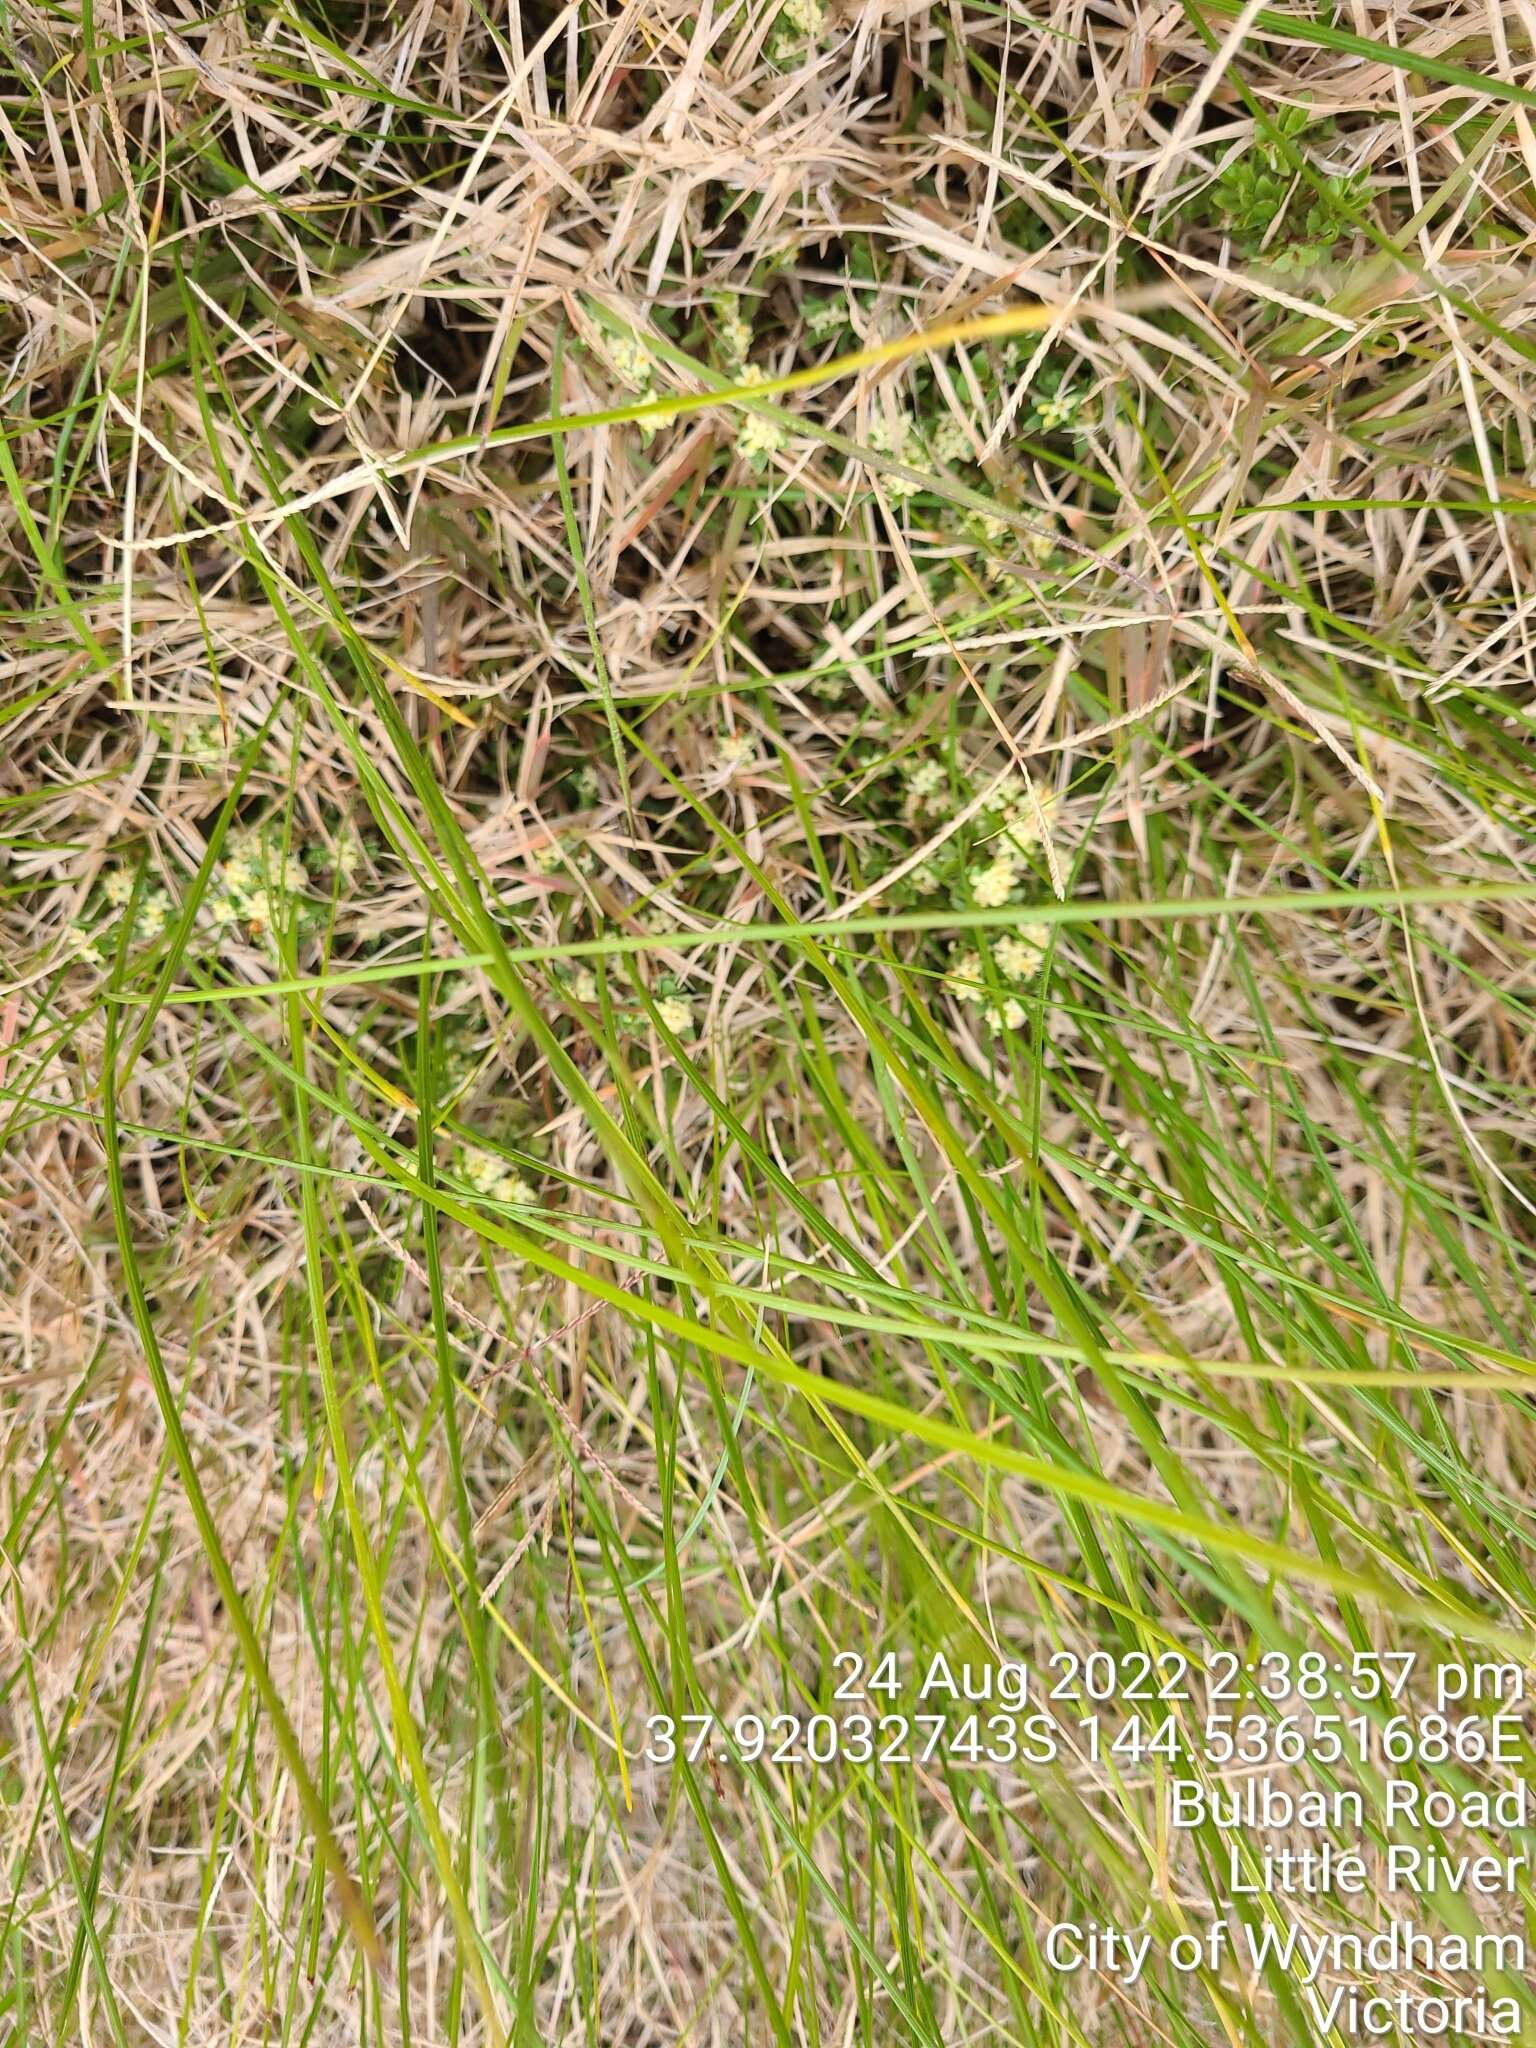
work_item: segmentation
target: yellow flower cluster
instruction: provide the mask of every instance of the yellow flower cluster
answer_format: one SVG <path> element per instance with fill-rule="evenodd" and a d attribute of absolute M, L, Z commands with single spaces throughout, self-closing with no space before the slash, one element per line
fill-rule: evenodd
<path fill-rule="evenodd" d="M 985 1014 L 992 1023 L 1017 1029 L 1024 1022 L 1026 1013 L 1022 1004 L 1012 993 L 987 1004 L 987 987 L 980 954 L 974 948 L 953 953 L 943 984 L 947 992 L 958 1000 L 986 1005 Z M 1033 980 L 1040 971 L 1049 942 L 1050 928 L 1045 923 L 1031 922 L 996 940 L 991 948 L 992 962 L 1005 979 L 1018 984 Z"/>
<path fill-rule="evenodd" d="M 461 1176 L 471 1188 L 495 1201 L 511 1205 L 528 1206 L 538 1202 L 537 1191 L 523 1176 L 495 1155 L 478 1148 L 462 1148 L 457 1166 Z"/>
<path fill-rule="evenodd" d="M 736 435 L 736 450 L 754 469 L 764 466 L 772 454 L 784 447 L 788 438 L 787 431 L 779 421 L 756 412 L 741 411 Z M 746 364 L 740 373 L 739 384 L 748 387 L 760 385 L 769 380 L 761 365 Z"/>
<path fill-rule="evenodd" d="M 225 858 L 218 867 L 208 901 L 208 913 L 216 925 L 240 924 L 264 933 L 282 920 L 287 897 L 304 894 L 309 882 L 303 863 L 294 855 L 283 856 L 263 846 L 257 834 L 248 831 L 231 836 Z"/>

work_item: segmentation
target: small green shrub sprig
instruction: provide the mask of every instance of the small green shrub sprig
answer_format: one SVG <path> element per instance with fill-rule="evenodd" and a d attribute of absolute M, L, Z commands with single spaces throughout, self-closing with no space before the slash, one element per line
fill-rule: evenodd
<path fill-rule="evenodd" d="M 1357 175 L 1329 175 L 1317 186 L 1306 186 L 1293 169 L 1285 145 L 1296 143 L 1305 130 L 1318 131 L 1313 115 L 1305 106 L 1278 109 L 1268 135 L 1256 133 L 1252 146 L 1225 169 L 1198 202 L 1198 216 L 1229 234 L 1240 254 L 1248 260 L 1262 260 L 1282 271 L 1301 272 L 1327 259 L 1353 228 L 1353 218 L 1365 198 L 1365 181 Z M 1330 132 L 1331 123 L 1323 123 L 1321 133 Z"/>

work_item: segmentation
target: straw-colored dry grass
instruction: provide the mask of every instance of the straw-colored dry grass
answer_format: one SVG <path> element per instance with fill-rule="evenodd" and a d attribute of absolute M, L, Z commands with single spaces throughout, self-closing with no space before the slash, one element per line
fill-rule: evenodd
<path fill-rule="evenodd" d="M 1044 1661 L 1062 1645 L 1392 1646 L 1530 1637 L 1532 1224 L 1531 263 L 1531 10 L 955 5 L 769 6 L 51 8 L 5 10 L 0 858 L 0 2042 L 738 2044 L 1307 2041 L 1311 2022 L 1278 1981 L 1052 1979 L 1037 1944 L 1064 1914 L 1176 1928 L 1210 1914 L 1195 1843 L 1168 1845 L 1147 1768 L 663 1769 L 641 1761 L 649 1712 L 813 1710 L 843 1649 Z M 842 357 L 1042 304 L 1060 317 L 916 346 L 854 369 Z"/>

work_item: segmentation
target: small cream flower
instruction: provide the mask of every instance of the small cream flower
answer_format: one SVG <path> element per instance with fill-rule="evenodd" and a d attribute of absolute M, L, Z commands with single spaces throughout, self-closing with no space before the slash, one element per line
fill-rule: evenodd
<path fill-rule="evenodd" d="M 656 1005 L 656 1017 L 673 1035 L 682 1036 L 692 1032 L 694 1021 L 690 1003 L 676 996 L 661 998 Z"/>
<path fill-rule="evenodd" d="M 573 976 L 570 983 L 570 992 L 576 1000 L 588 1006 L 595 1005 L 600 997 L 596 973 L 589 968 L 580 968 Z"/>
<path fill-rule="evenodd" d="M 883 414 L 878 414 L 872 424 L 867 438 L 870 449 L 900 461 L 909 461 L 907 424 L 902 418 L 892 422 Z M 899 499 L 912 497 L 921 486 L 914 479 L 886 473 L 882 479 L 884 486 L 892 496 Z"/>
<path fill-rule="evenodd" d="M 611 363 L 621 382 L 636 391 L 644 391 L 649 385 L 654 367 L 650 352 L 638 338 L 628 335 L 616 335 L 608 338 L 608 348 Z"/>
<path fill-rule="evenodd" d="M 1037 420 L 1043 430 L 1052 431 L 1070 423 L 1078 411 L 1079 401 L 1075 395 L 1068 393 L 1060 393 L 1039 400 L 1035 409 Z"/>
<path fill-rule="evenodd" d="M 169 920 L 170 900 L 164 889 L 155 888 L 150 890 L 142 899 L 135 919 L 134 928 L 137 937 L 151 939 L 162 935 Z"/>
<path fill-rule="evenodd" d="M 722 355 L 730 362 L 740 365 L 744 363 L 752 342 L 752 328 L 750 323 L 741 316 L 739 298 L 733 293 L 721 294 L 716 313 L 716 330 Z"/>
<path fill-rule="evenodd" d="M 1039 844 L 1050 829 L 1058 801 L 1053 791 L 1036 792 L 1034 799 L 1026 796 L 1009 804 L 1003 838 L 1021 853 L 1026 853 Z"/>
<path fill-rule="evenodd" d="M 785 446 L 787 437 L 783 429 L 778 423 L 755 414 L 747 414 L 743 418 L 736 442 L 737 451 L 749 465 L 755 468 L 763 466 L 771 456 Z"/>
<path fill-rule="evenodd" d="M 736 438 L 736 451 L 754 468 L 761 468 L 771 455 L 784 447 L 788 439 L 787 429 L 777 420 L 749 410 L 740 414 Z M 747 364 L 742 369 L 738 381 L 741 386 L 750 388 L 768 382 L 767 372 L 759 365 Z"/>
<path fill-rule="evenodd" d="M 461 1176 L 471 1188 L 495 1201 L 515 1205 L 529 1205 L 538 1201 L 537 1191 L 522 1175 L 495 1155 L 479 1148 L 464 1148 L 459 1155 L 459 1169 Z"/>
<path fill-rule="evenodd" d="M 756 758 L 756 744 L 752 735 L 744 731 L 724 736 L 717 742 L 716 757 L 718 766 L 728 774 L 735 773 Z"/>
<path fill-rule="evenodd" d="M 1039 922 L 1021 926 L 1015 932 L 997 939 L 992 949 L 994 959 L 1001 973 L 1009 980 L 1022 981 L 1031 979 L 1039 972 L 1049 940 L 1049 927 Z"/>
<path fill-rule="evenodd" d="M 974 459 L 974 447 L 971 436 L 963 424 L 952 416 L 946 416 L 933 433 L 931 445 L 935 458 L 946 463 L 968 462 Z"/>
<path fill-rule="evenodd" d="M 998 1028 L 1018 1029 L 1025 1023 L 1027 1013 L 1022 1003 L 1016 997 L 1008 996 L 989 1005 L 985 1013 L 989 1022 Z"/>
<path fill-rule="evenodd" d="M 969 877 L 971 892 L 978 907 L 1000 907 L 1008 901 L 1017 883 L 1017 867 L 1012 853 L 1005 849 L 987 866 L 971 870 Z"/>
<path fill-rule="evenodd" d="M 801 316 L 806 330 L 813 340 L 825 340 L 846 323 L 846 308 L 835 299 L 813 299 L 802 301 Z"/>
<path fill-rule="evenodd" d="M 898 457 L 903 453 L 906 435 L 904 422 L 899 421 L 893 422 L 884 412 L 877 412 L 869 429 L 868 444 L 875 452 Z"/>
<path fill-rule="evenodd" d="M 946 808 L 949 794 L 947 772 L 942 762 L 930 758 L 910 763 L 905 770 L 905 807 L 907 815 L 913 819 L 921 818 L 924 814 L 941 812 Z"/>
<path fill-rule="evenodd" d="M 255 831 L 247 830 L 231 835 L 226 856 L 216 871 L 215 888 L 206 905 L 209 918 L 216 925 L 245 924 L 262 933 L 283 922 L 286 898 L 306 893 L 310 879 L 299 856 L 268 854 Z"/>
<path fill-rule="evenodd" d="M 361 868 L 364 856 L 363 842 L 357 830 L 349 825 L 344 825 L 337 831 L 333 862 L 337 873 L 343 881 L 351 881 Z"/>
<path fill-rule="evenodd" d="M 101 888 L 103 900 L 108 907 L 119 908 L 125 907 L 133 891 L 133 874 L 127 867 L 117 867 L 108 872 L 102 879 Z"/>
<path fill-rule="evenodd" d="M 981 1002 L 985 994 L 980 956 L 974 949 L 952 955 L 943 985 L 947 992 L 958 1000 L 969 1002 Z"/>
<path fill-rule="evenodd" d="M 221 886 L 233 894 L 242 895 L 252 893 L 260 887 L 262 877 L 260 851 L 248 835 L 238 834 L 229 837 L 225 856 L 218 871 Z"/>

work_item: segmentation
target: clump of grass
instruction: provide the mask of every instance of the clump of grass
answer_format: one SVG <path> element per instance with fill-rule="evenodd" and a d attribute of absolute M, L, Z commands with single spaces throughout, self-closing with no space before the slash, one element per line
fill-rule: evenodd
<path fill-rule="evenodd" d="M 471 8 L 402 17 L 255 4 L 200 20 L 15 14 L 0 458 L 0 1145 L 0 2045 L 59 2041 L 944 2043 L 1308 2041 L 1317 2030 L 1285 1973 L 1061 1977 L 1041 1934 L 1056 1919 L 1178 1930 L 1217 1911 L 1223 1843 L 1166 1828 L 1166 1754 L 790 1764 L 763 1753 L 646 1761 L 653 1715 L 831 1715 L 846 1653 L 1051 1671 L 1055 1656 L 1189 1654 L 1194 1719 L 1217 1656 L 1524 1653 L 1532 1601 L 1531 657 L 1525 598 L 1533 373 L 1517 315 L 1530 200 L 1519 83 L 1471 10 L 1409 39 L 1261 13 L 1228 50 L 1193 11 L 1139 33 L 992 7 L 621 11 L 507 23 Z M 1385 1913 L 1372 1897 L 1310 1902 L 1320 1927 Z"/>

